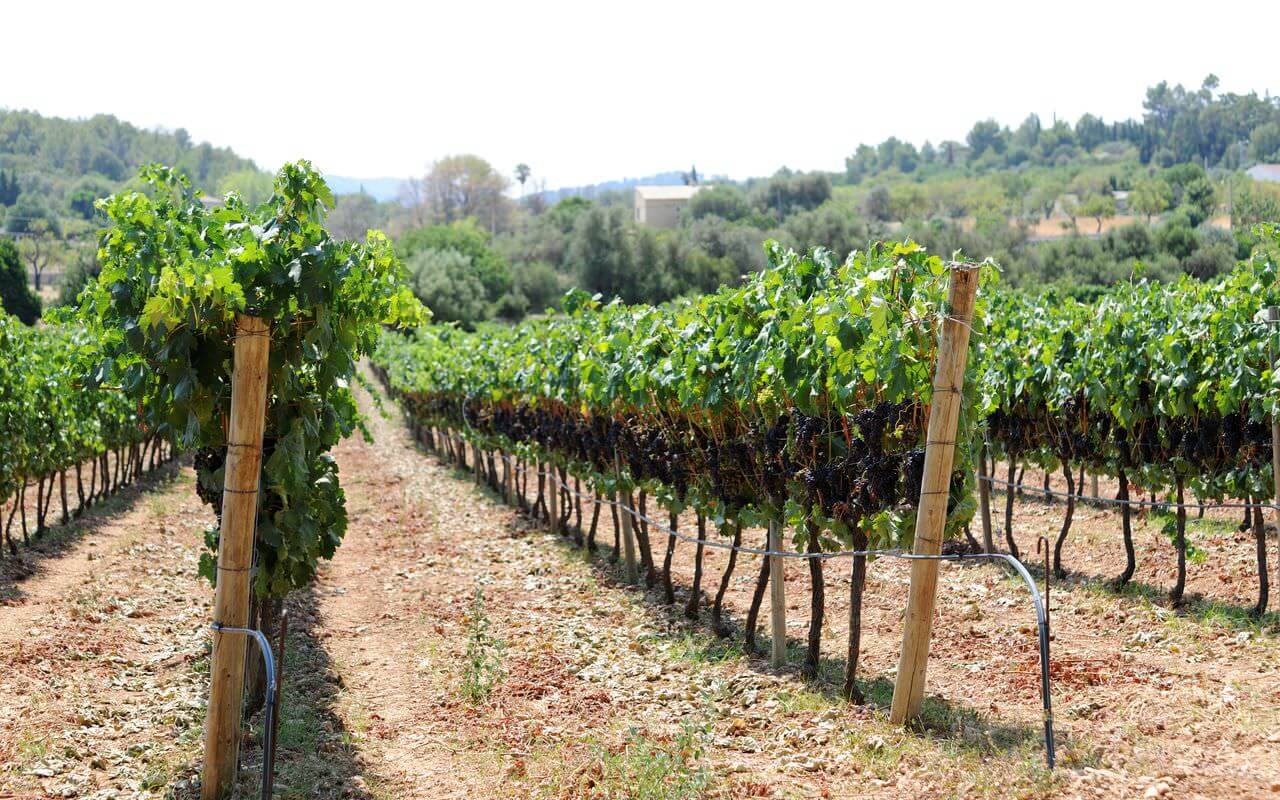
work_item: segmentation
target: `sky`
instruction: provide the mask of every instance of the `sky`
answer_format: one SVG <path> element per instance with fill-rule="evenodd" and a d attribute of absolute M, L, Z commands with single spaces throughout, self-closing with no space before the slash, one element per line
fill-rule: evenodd
<path fill-rule="evenodd" d="M 272 170 L 288 159 L 308 158 L 329 174 L 366 178 L 422 175 L 437 157 L 475 152 L 508 174 L 523 161 L 549 189 L 687 168 L 738 178 L 770 174 L 778 168 L 839 170 L 854 147 L 893 135 L 917 143 L 962 138 L 975 120 L 991 118 L 1013 127 L 1031 112 L 1074 120 L 1087 110 L 1109 120 L 1141 116 L 1145 88 L 1162 80 L 1197 87 L 1209 72 L 1218 75 L 1224 91 L 1280 93 L 1280 66 L 1257 34 L 1275 22 L 1261 2 L 1094 2 L 770 2 L 594 2 L 450 0 L 446 2 L 145 2 L 43 2 L 8 5 L 0 14 L 0 107 L 75 118 L 107 113 L 144 127 L 186 128 L 195 140 L 229 147 Z"/>

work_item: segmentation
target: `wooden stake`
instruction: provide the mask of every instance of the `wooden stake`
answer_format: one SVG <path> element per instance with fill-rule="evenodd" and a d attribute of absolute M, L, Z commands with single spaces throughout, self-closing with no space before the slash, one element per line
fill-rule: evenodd
<path fill-rule="evenodd" d="M 633 522 L 630 507 L 630 490 L 616 492 L 620 504 L 619 515 L 621 523 L 624 548 L 624 572 L 626 581 L 633 585 L 638 583 L 638 573 L 636 559 L 636 546 L 633 528 Z M 620 478 L 621 474 L 620 461 L 615 454 L 615 472 Z"/>
<path fill-rule="evenodd" d="M 1273 422 L 1272 426 L 1274 502 L 1280 506 L 1280 417 L 1273 416 Z M 1269 351 L 1272 359 L 1273 369 L 1280 367 L 1280 355 L 1271 343 L 1280 328 L 1280 307 L 1267 307 Z M 1277 527 L 1280 528 L 1280 507 L 1273 510 Z M 1280 559 L 1280 540 L 1278 540 L 1277 551 L 1278 559 Z"/>
<path fill-rule="evenodd" d="M 978 266 L 956 264 L 951 267 L 948 306 L 950 310 L 942 324 L 928 425 L 921 491 L 914 540 L 914 553 L 924 555 L 940 554 L 947 513 L 948 498 L 968 351 L 970 324 L 979 275 Z M 919 559 L 912 562 L 910 585 L 902 648 L 890 713 L 890 721 L 901 724 L 918 715 L 922 704 L 937 586 L 938 560 Z"/>
<path fill-rule="evenodd" d="M 1272 431 L 1274 499 L 1280 505 L 1280 417 L 1273 417 Z M 1280 355 L 1275 350 L 1274 346 L 1270 344 L 1280 327 L 1280 307 L 1268 307 L 1267 311 L 1269 350 L 1272 358 L 1273 368 L 1280 367 Z M 1280 527 L 1280 507 L 1274 510 L 1277 527 Z"/>
<path fill-rule="evenodd" d="M 771 665 L 775 668 L 785 666 L 787 659 L 785 589 L 783 556 L 770 555 L 770 576 L 771 644 Z M 768 527 L 769 551 L 780 551 L 782 546 L 781 525 L 777 522 L 770 519 Z"/>
<path fill-rule="evenodd" d="M 547 497 L 549 505 L 550 529 L 552 533 L 558 533 L 560 520 L 559 509 L 560 486 L 557 480 L 557 475 L 554 465 L 543 465 L 547 470 Z"/>
<path fill-rule="evenodd" d="M 232 383 L 232 406 L 229 425 L 215 596 L 214 623 L 229 627 L 247 626 L 250 595 L 250 572 L 258 497 L 267 392 L 270 333 L 265 320 L 240 314 L 237 318 Z M 247 638 L 240 634 L 224 634 L 214 631 L 211 667 L 211 687 L 205 734 L 205 759 L 202 776 L 201 800 L 222 800 L 233 791 L 238 765 L 238 751 Z"/>

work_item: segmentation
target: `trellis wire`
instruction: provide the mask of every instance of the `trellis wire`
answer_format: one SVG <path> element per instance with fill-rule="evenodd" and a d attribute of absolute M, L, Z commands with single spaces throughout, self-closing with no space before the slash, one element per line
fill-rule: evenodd
<path fill-rule="evenodd" d="M 1280 505 L 1273 503 L 1228 503 L 1224 502 L 1206 503 L 1180 503 L 1159 501 L 1129 500 L 1100 496 L 1096 497 L 1082 494 L 1065 492 L 1003 480 L 992 476 L 979 475 L 978 480 L 1008 488 L 1013 488 L 1031 495 L 1050 496 L 1065 499 L 1073 499 L 1089 503 L 1107 504 L 1111 505 L 1178 509 L 1221 509 L 1226 508 L 1245 509 L 1261 509 L 1280 510 Z"/>
<path fill-rule="evenodd" d="M 1050 770 L 1057 764 L 1054 743 L 1049 658 L 1048 615 L 1038 588 L 1029 572 L 1019 559 L 1007 553 L 917 554 L 898 549 L 879 549 L 851 550 L 811 553 L 748 547 L 693 537 L 652 518 L 620 502 L 588 495 L 575 489 L 559 478 L 555 471 L 538 468 L 532 470 L 541 477 L 550 477 L 553 484 L 571 495 L 598 505 L 610 505 L 620 509 L 636 519 L 644 521 L 655 527 L 656 531 L 701 546 L 710 547 L 761 556 L 824 560 L 843 557 L 866 556 L 881 556 L 911 560 L 955 561 L 970 560 L 1000 560 L 1010 565 L 1020 576 L 1030 592 L 1037 621 L 1041 676 L 1041 692 L 1044 720 L 1044 737 L 1046 760 Z M 497 457 L 516 472 L 531 471 L 529 467 L 520 466 L 512 457 L 500 452 Z"/>

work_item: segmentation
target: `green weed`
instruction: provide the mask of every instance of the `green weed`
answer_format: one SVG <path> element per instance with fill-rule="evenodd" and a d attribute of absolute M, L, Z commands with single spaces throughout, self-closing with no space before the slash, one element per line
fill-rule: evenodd
<path fill-rule="evenodd" d="M 622 746 L 616 750 L 597 746 L 595 750 L 598 773 L 593 785 L 594 797 L 622 800 L 691 800 L 704 796 L 714 777 L 703 758 L 708 735 L 705 728 L 686 723 L 677 735 L 669 741 L 658 740 L 635 729 L 630 730 Z"/>
<path fill-rule="evenodd" d="M 474 706 L 487 702 L 495 687 L 503 678 L 502 658 L 504 647 L 502 642 L 490 632 L 491 624 L 486 612 L 482 588 L 477 586 L 474 598 L 468 613 L 468 635 L 461 691 L 467 703 Z"/>

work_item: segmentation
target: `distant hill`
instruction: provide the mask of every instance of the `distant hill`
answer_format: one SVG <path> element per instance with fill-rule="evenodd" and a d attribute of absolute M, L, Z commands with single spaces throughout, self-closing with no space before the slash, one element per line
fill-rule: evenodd
<path fill-rule="evenodd" d="M 644 177 L 619 179 L 589 185 L 566 187 L 544 191 L 532 196 L 539 196 L 550 205 L 569 197 L 582 197 L 588 199 L 595 199 L 605 192 L 628 190 L 637 185 L 681 185 L 684 180 L 684 171 L 670 171 Z M 382 202 L 400 200 L 400 193 L 406 179 L 389 177 L 365 178 L 331 175 L 326 175 L 326 180 L 335 194 L 356 194 L 362 192 Z M 704 180 L 716 179 L 711 176 L 703 176 Z"/>
<path fill-rule="evenodd" d="M 93 200 L 114 192 L 136 175 L 140 165 L 158 161 L 175 167 L 186 174 L 193 184 L 215 195 L 226 184 L 237 185 L 264 180 L 254 162 L 235 153 L 232 149 L 194 142 L 186 130 L 146 130 L 106 114 L 84 119 L 49 118 L 32 111 L 0 109 L 0 170 L 7 190 L 0 196 L 0 217 L 7 218 L 7 230 L 20 232 L 27 218 L 56 216 L 86 223 L 93 218 Z"/>
<path fill-rule="evenodd" d="M 542 192 L 538 195 L 549 205 L 569 197 L 581 197 L 587 199 L 597 199 L 603 192 L 628 190 L 637 185 L 681 185 L 684 181 L 684 171 L 675 170 L 637 178 L 626 178 L 583 186 L 567 187 Z M 700 180 L 714 180 L 713 176 L 700 176 Z"/>
<path fill-rule="evenodd" d="M 326 175 L 326 180 L 334 194 L 357 194 L 363 192 L 373 197 L 379 201 L 393 201 L 399 198 L 400 190 L 406 181 L 401 178 L 386 177 L 372 178 L 361 178 L 332 175 Z"/>

